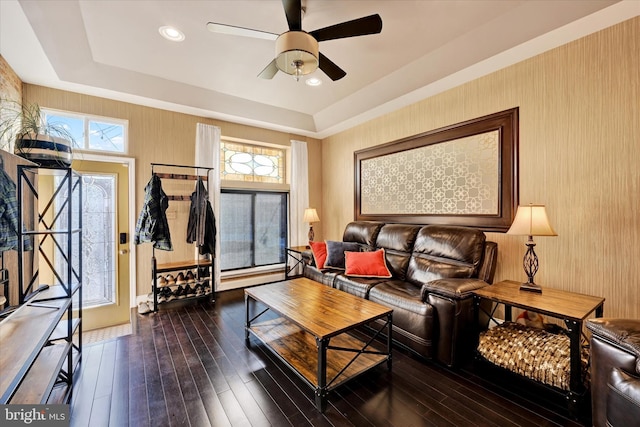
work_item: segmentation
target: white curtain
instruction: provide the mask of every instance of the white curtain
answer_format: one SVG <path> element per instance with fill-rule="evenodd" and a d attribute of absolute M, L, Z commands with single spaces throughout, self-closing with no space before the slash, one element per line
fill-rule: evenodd
<path fill-rule="evenodd" d="M 291 166 L 290 189 L 290 246 L 300 246 L 308 244 L 308 224 L 303 223 L 304 210 L 309 207 L 308 158 L 307 143 L 303 141 L 291 140 Z"/>
<path fill-rule="evenodd" d="M 216 258 L 214 261 L 213 282 L 216 290 L 220 283 L 220 240 L 219 235 L 220 193 L 220 141 L 221 131 L 219 127 L 200 123 L 197 123 L 196 145 L 195 156 L 195 166 L 212 167 L 215 169 L 208 174 L 208 188 L 209 200 L 212 206 L 216 220 L 216 237 L 215 250 Z"/>

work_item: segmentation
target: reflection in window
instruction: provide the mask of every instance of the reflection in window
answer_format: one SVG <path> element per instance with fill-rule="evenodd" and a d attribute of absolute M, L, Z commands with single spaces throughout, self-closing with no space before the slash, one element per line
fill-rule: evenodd
<path fill-rule="evenodd" d="M 115 246 L 116 224 L 116 202 L 115 197 L 116 179 L 115 175 L 97 174 L 83 174 L 83 229 L 82 233 L 83 267 L 83 303 L 85 307 L 116 303 L 115 287 L 116 279 L 116 250 Z"/>
<path fill-rule="evenodd" d="M 51 111 L 43 109 L 44 118 L 46 122 L 63 126 L 66 130 L 74 139 L 74 148 L 81 150 L 120 153 L 126 153 L 126 143 L 127 121 L 123 120 L 107 118 L 100 118 L 78 114 L 55 111 Z"/>
<path fill-rule="evenodd" d="M 96 174 L 82 173 L 82 292 L 83 308 L 116 303 L 116 249 L 115 245 L 116 227 L 116 176 L 112 174 Z M 67 189 L 65 185 L 55 199 L 54 205 L 56 212 L 60 212 L 60 224 L 66 224 L 68 212 L 65 208 Z M 63 271 L 66 262 L 64 258 L 67 245 L 64 238 L 59 240 L 60 251 L 55 252 L 55 263 L 58 270 Z M 76 219 L 79 215 L 74 211 L 72 218 L 73 226 L 77 228 Z M 73 251 L 74 266 L 79 258 L 78 251 Z M 78 200 L 74 198 L 73 203 L 73 210 L 77 209 Z"/>
<path fill-rule="evenodd" d="M 284 262 L 284 251 L 287 238 L 287 194 L 274 192 L 222 190 L 220 202 L 220 224 L 221 270 L 226 271 L 272 265 Z"/>
<path fill-rule="evenodd" d="M 225 180 L 229 180 L 264 183 L 285 183 L 285 150 L 276 148 L 262 147 L 224 141 L 221 144 L 222 155 L 221 156 L 221 179 Z"/>
<path fill-rule="evenodd" d="M 88 123 L 89 129 L 89 143 L 88 148 L 92 150 L 117 152 L 124 153 L 124 136 L 123 138 L 124 129 L 123 125 L 90 120 Z"/>

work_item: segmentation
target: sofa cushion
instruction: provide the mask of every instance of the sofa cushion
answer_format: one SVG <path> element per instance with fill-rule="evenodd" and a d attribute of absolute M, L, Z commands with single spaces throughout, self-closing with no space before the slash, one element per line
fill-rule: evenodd
<path fill-rule="evenodd" d="M 406 281 L 390 279 L 375 285 L 369 290 L 369 300 L 373 301 L 393 309 L 393 321 L 394 339 L 412 349 L 428 359 L 434 356 L 434 321 L 437 313 L 432 305 L 422 301 L 419 288 Z"/>
<path fill-rule="evenodd" d="M 380 283 L 371 289 L 369 295 L 369 299 L 390 307 L 406 310 L 410 311 L 414 313 L 424 315 L 427 311 L 427 304 L 422 301 L 421 289 L 415 286 L 409 282 L 397 280 L 388 280 Z"/>
<path fill-rule="evenodd" d="M 407 268 L 416 236 L 421 227 L 416 225 L 396 224 L 385 224 L 380 230 L 376 243 L 376 247 L 385 249 L 385 254 L 388 266 L 394 278 L 405 280 Z"/>
<path fill-rule="evenodd" d="M 345 252 L 357 252 L 360 248 L 358 244 L 353 242 L 326 241 L 327 252 L 327 256 L 324 267 L 328 268 L 341 269 L 345 269 Z"/>
<path fill-rule="evenodd" d="M 345 275 L 341 273 L 336 275 L 333 284 L 335 288 L 351 294 L 365 299 L 369 299 L 369 293 L 372 288 L 387 279 L 381 278 L 351 277 Z"/>
<path fill-rule="evenodd" d="M 479 230 L 463 227 L 429 225 L 420 229 L 415 241 L 412 254 L 407 271 L 407 279 L 416 284 L 423 284 L 440 278 L 467 278 L 476 277 L 482 260 L 486 238 L 483 232 Z"/>
<path fill-rule="evenodd" d="M 352 242 L 359 243 L 366 250 L 374 250 L 378 234 L 383 224 L 382 222 L 366 221 L 355 221 L 348 224 L 347 225 L 343 234 L 343 242 Z"/>
<path fill-rule="evenodd" d="M 345 252 L 345 275 L 357 277 L 367 277 L 388 278 L 392 277 L 391 273 L 387 267 L 385 257 L 385 253 L 384 249 L 371 252 Z"/>
<path fill-rule="evenodd" d="M 314 262 L 316 267 L 320 269 L 324 268 L 327 256 L 327 251 L 326 242 L 319 242 L 309 241 L 309 244 L 312 250 Z"/>

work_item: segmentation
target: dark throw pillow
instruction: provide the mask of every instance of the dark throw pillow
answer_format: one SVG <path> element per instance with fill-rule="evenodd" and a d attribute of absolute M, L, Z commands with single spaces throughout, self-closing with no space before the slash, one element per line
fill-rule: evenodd
<path fill-rule="evenodd" d="M 345 269 L 345 252 L 359 252 L 359 245 L 354 242 L 326 241 L 327 251 L 327 258 L 325 262 L 325 268 Z"/>

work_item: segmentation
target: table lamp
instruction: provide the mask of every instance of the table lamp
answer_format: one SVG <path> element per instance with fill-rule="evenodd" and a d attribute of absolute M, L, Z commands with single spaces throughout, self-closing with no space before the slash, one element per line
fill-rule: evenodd
<path fill-rule="evenodd" d="M 534 282 L 534 278 L 539 266 L 538 258 L 534 250 L 535 243 L 532 236 L 555 236 L 557 235 L 550 225 L 544 205 L 536 205 L 530 204 L 526 206 L 518 206 L 515 218 L 507 234 L 528 236 L 528 242 L 525 244 L 528 248 L 524 256 L 523 263 L 524 270 L 528 277 L 528 281 L 522 284 L 520 288 L 522 290 L 542 293 L 541 287 Z"/>
<path fill-rule="evenodd" d="M 303 222 L 305 222 L 309 223 L 309 228 L 308 237 L 309 241 L 313 241 L 314 239 L 314 233 L 312 225 L 313 222 L 318 222 L 320 221 L 317 213 L 315 208 L 307 208 L 304 212 Z"/>

